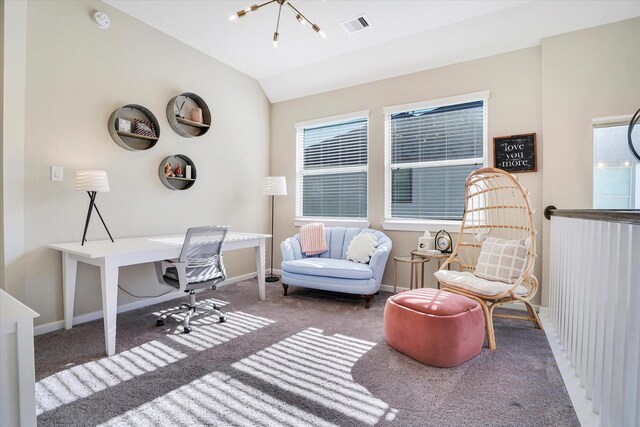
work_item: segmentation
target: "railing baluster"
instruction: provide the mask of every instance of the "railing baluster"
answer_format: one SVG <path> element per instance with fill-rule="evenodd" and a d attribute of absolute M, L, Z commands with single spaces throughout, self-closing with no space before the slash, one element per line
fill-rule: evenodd
<path fill-rule="evenodd" d="M 550 243 L 549 292 L 549 318 L 553 324 L 558 338 L 585 389 L 587 398 L 591 399 L 593 412 L 600 414 L 600 426 L 640 426 L 640 221 L 627 211 L 619 221 L 609 216 L 598 220 L 591 211 L 583 218 L 579 218 L 580 211 L 558 211 L 552 214 Z"/>

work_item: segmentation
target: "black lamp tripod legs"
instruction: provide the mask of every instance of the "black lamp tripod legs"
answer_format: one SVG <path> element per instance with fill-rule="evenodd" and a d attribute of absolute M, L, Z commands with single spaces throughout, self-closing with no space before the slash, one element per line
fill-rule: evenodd
<path fill-rule="evenodd" d="M 95 198 L 97 193 L 94 191 L 90 191 L 92 192 L 87 192 L 90 198 L 90 201 L 84 228 L 83 235 L 81 242 L 81 246 L 85 244 L 87 231 L 95 201 Z"/>
<path fill-rule="evenodd" d="M 81 245 L 84 245 L 84 242 L 86 242 L 86 236 L 88 228 L 90 221 L 92 210 L 95 209 L 104 227 L 108 234 L 111 241 L 114 242 L 114 240 L 111 235 L 109 230 L 95 202 L 97 192 L 93 191 L 88 191 L 87 193 L 90 198 L 90 202 L 85 223 L 82 241 L 81 240 Z"/>

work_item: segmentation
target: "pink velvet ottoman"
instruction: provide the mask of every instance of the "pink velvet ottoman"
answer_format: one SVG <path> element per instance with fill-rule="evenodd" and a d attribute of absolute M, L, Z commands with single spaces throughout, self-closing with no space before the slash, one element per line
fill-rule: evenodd
<path fill-rule="evenodd" d="M 388 344 L 393 348 L 425 364 L 438 367 L 451 367 L 459 365 L 480 353 L 484 340 L 485 323 L 482 309 L 476 301 L 463 296 L 440 290 L 424 288 L 401 293 L 393 296 L 387 300 L 384 312 L 384 333 Z"/>

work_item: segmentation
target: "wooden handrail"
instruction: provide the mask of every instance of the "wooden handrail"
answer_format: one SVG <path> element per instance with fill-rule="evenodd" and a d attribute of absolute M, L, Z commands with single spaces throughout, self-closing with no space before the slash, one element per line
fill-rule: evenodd
<path fill-rule="evenodd" d="M 601 209 L 557 209 L 555 206 L 551 205 L 545 208 L 544 213 L 545 218 L 550 220 L 552 216 L 564 217 L 581 219 L 607 221 L 608 222 L 618 222 L 630 224 L 640 224 L 640 209 L 620 209 L 622 210 L 609 209 L 605 210 Z"/>

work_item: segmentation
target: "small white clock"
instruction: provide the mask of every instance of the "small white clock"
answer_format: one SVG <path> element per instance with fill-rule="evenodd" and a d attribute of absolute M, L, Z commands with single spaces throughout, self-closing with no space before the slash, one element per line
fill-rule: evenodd
<path fill-rule="evenodd" d="M 442 253 L 451 253 L 452 244 L 452 240 L 450 234 L 444 230 L 441 230 L 436 233 L 435 238 L 435 247 Z"/>

